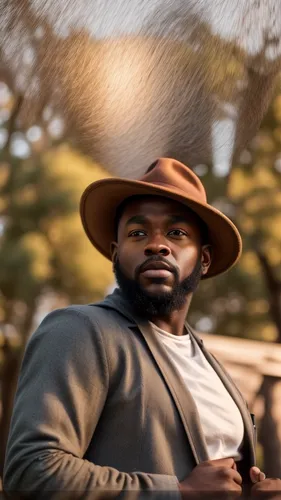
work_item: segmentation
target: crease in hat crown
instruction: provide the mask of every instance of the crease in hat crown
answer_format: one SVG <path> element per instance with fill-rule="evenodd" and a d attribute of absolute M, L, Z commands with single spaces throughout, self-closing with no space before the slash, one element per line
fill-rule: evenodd
<path fill-rule="evenodd" d="M 168 158 L 159 158 L 152 169 L 148 169 L 147 173 L 139 180 L 148 183 L 165 187 L 173 188 L 181 191 L 186 196 L 190 196 L 201 201 L 203 203 L 207 203 L 207 198 L 205 189 L 202 183 L 196 174 L 188 167 L 176 160 Z"/>
<path fill-rule="evenodd" d="M 117 207 L 126 199 L 136 195 L 146 196 L 148 195 L 159 196 L 177 201 L 183 204 L 196 213 L 208 227 L 210 242 L 213 248 L 213 259 L 206 275 L 201 279 L 206 279 L 224 272 L 231 268 L 238 260 L 242 251 L 242 241 L 238 230 L 231 220 L 225 215 L 207 202 L 206 191 L 199 177 L 188 167 L 177 160 L 169 158 L 158 158 L 147 170 L 141 178 L 136 180 L 112 177 L 99 180 L 92 183 L 87 187 L 82 195 L 80 205 L 80 214 L 83 227 L 90 241 L 106 258 L 111 259 L 110 247 L 115 238 L 115 228 L 114 223 Z"/>

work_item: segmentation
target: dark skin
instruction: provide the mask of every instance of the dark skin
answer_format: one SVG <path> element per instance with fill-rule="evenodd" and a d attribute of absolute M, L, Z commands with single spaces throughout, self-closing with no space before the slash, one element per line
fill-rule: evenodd
<path fill-rule="evenodd" d="M 136 268 L 142 264 L 152 255 L 163 256 L 171 265 L 178 269 L 180 281 L 190 275 L 201 254 L 202 273 L 206 274 L 211 262 L 211 252 L 210 245 L 201 245 L 200 234 L 200 228 L 198 222 L 198 218 L 183 205 L 175 201 L 156 197 L 154 201 L 145 199 L 133 201 L 126 208 L 120 220 L 118 228 L 118 242 L 112 242 L 112 260 L 117 256 L 124 271 L 130 279 L 134 279 Z M 191 303 L 192 293 L 186 297 L 185 304 L 181 310 L 174 311 L 167 317 L 161 317 L 153 318 L 154 323 L 170 333 L 177 335 L 182 335 L 184 331 L 184 323 Z M 174 284 L 175 277 L 171 272 L 168 277 L 160 282 L 150 277 L 140 274 L 139 279 L 140 284 L 151 294 L 170 292 Z"/>
<path fill-rule="evenodd" d="M 118 258 L 124 272 L 131 279 L 138 279 L 140 284 L 152 295 L 171 291 L 175 283 L 175 278 L 172 273 L 166 272 L 164 277 L 156 279 L 151 273 L 136 273 L 137 268 L 141 270 L 147 259 L 153 255 L 162 256 L 172 266 L 178 270 L 180 281 L 190 276 L 199 258 L 201 262 L 202 274 L 206 274 L 211 264 L 212 252 L 210 245 L 203 245 L 201 237 L 200 220 L 193 212 L 183 205 L 175 201 L 160 197 L 148 198 L 143 198 L 131 201 L 125 209 L 120 219 L 118 227 L 118 242 L 112 242 L 112 260 Z M 183 499 L 199 499 L 201 494 L 206 495 L 213 491 L 215 499 L 221 494 L 228 494 L 228 498 L 238 498 L 242 492 L 242 479 L 232 457 L 216 460 L 210 460 L 197 465 L 189 476 L 180 483 L 179 487 Z M 181 310 L 173 310 L 169 315 L 162 317 L 153 317 L 153 321 L 157 326 L 174 335 L 183 335 L 185 322 L 192 298 L 192 293 L 189 293 Z M 249 471 L 252 482 L 257 484 L 252 489 L 252 497 L 256 498 L 281 499 L 281 480 L 277 479 L 263 479 L 261 471 L 255 466 Z M 280 493 L 280 497 L 271 495 L 273 490 Z"/>

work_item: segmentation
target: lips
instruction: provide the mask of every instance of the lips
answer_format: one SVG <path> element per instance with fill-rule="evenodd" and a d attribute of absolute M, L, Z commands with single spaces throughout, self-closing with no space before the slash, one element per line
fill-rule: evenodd
<path fill-rule="evenodd" d="M 141 273 L 142 275 L 143 276 L 147 278 L 167 278 L 171 275 L 171 271 L 169 271 L 166 269 L 150 269 Z"/>
<path fill-rule="evenodd" d="M 167 278 L 171 275 L 172 271 L 172 269 L 169 265 L 164 262 L 158 261 L 160 262 L 155 261 L 157 262 L 150 262 L 143 266 L 141 273 L 143 277 L 150 278 Z"/>

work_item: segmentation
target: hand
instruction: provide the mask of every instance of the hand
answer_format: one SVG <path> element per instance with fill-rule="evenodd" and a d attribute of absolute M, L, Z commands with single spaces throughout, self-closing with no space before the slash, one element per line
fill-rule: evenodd
<path fill-rule="evenodd" d="M 268 478 L 256 483 L 251 489 L 251 499 L 257 499 L 262 500 L 260 499 L 271 500 L 281 500 L 281 479 L 275 478 Z"/>
<path fill-rule="evenodd" d="M 214 498 L 218 499 L 221 497 L 224 499 L 238 498 L 242 492 L 242 476 L 237 472 L 237 468 L 233 458 L 227 458 L 225 459 L 211 460 L 203 462 L 196 466 L 188 477 L 178 485 L 182 496 L 183 500 L 194 500 L 206 498 Z"/>

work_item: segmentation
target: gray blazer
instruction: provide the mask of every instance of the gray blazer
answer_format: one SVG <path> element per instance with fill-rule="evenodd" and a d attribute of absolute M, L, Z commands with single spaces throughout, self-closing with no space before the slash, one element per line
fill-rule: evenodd
<path fill-rule="evenodd" d="M 4 475 L 4 490 L 10 494 L 20 494 L 27 498 L 41 498 L 45 492 L 47 498 L 101 499 L 106 498 L 155 499 L 179 499 L 178 482 L 186 478 L 197 464 L 209 458 L 197 410 L 194 401 L 149 323 L 133 315 L 120 292 L 116 290 L 101 303 L 73 306 L 57 310 L 47 316 L 28 342 L 19 378 L 6 455 Z M 203 343 L 187 324 L 189 330 L 218 374 L 239 408 L 244 422 L 243 458 L 238 467 L 245 482 L 249 481 L 249 468 L 255 464 L 255 429 L 244 399 L 226 372 L 205 348 Z"/>

